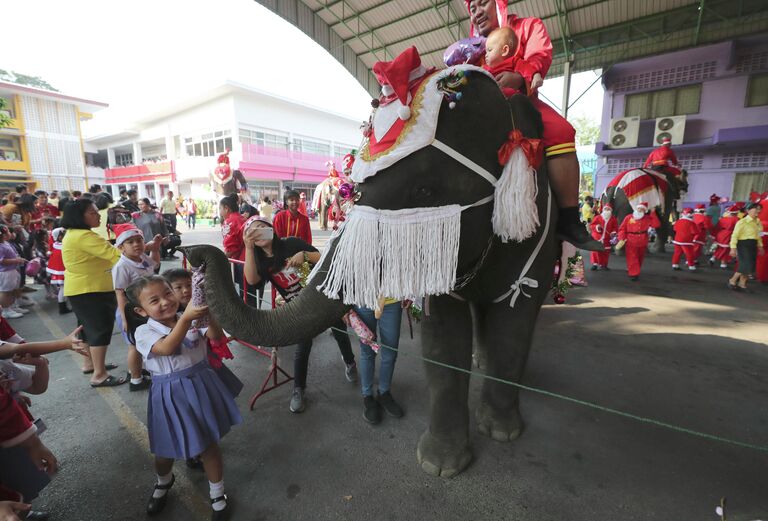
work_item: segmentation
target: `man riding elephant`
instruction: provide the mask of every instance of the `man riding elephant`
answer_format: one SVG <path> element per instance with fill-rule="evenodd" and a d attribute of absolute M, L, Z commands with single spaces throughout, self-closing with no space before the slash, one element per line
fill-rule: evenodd
<path fill-rule="evenodd" d="M 662 140 L 662 145 L 653 150 L 649 155 L 644 164 L 643 168 L 651 168 L 657 171 L 672 174 L 676 176 L 680 176 L 681 172 L 677 158 L 671 148 L 671 139 L 665 136 Z"/>
<path fill-rule="evenodd" d="M 486 37 L 497 28 L 507 26 L 513 29 L 519 42 L 517 50 L 518 63 L 525 62 L 524 73 L 506 71 L 497 75 L 496 80 L 501 88 L 514 89 L 523 92 L 530 86 L 529 96 L 536 109 L 541 113 L 544 130 L 542 138 L 551 185 L 559 207 L 558 236 L 580 248 L 595 251 L 602 251 L 603 247 L 599 242 L 593 240 L 579 219 L 578 196 L 580 172 L 575 145 L 575 129 L 551 107 L 538 99 L 536 91 L 542 84 L 552 62 L 552 45 L 544 23 L 538 18 L 521 18 L 513 14 L 507 15 L 508 0 L 464 0 L 472 23 L 471 34 Z"/>

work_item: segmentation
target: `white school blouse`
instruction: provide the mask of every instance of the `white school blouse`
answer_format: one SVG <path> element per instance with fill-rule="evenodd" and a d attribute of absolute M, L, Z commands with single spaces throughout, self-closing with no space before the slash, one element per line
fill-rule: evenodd
<path fill-rule="evenodd" d="M 145 360 L 145 368 L 153 374 L 167 374 L 183 370 L 193 366 L 205 360 L 207 355 L 207 340 L 205 336 L 207 328 L 200 329 L 192 328 L 188 331 L 182 343 L 178 346 L 175 354 L 167 356 L 158 356 L 151 352 L 152 347 L 160 340 L 170 334 L 172 329 L 150 318 L 147 324 L 138 327 L 135 333 L 136 347 Z"/>

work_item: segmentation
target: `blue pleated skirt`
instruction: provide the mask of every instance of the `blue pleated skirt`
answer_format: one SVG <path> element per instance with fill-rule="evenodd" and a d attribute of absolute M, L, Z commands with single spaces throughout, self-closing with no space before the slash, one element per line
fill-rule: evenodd
<path fill-rule="evenodd" d="M 222 362 L 222 366 L 218 368 L 213 368 L 213 370 L 228 390 L 229 390 L 233 397 L 238 397 L 244 386 L 242 381 Z"/>
<path fill-rule="evenodd" d="M 242 419 L 231 392 L 214 372 L 206 360 L 188 368 L 174 373 L 153 375 L 148 401 L 148 428 L 151 453 L 160 457 L 178 459 L 186 459 L 198 456 L 211 444 L 220 440 L 233 426 L 241 423 Z"/>

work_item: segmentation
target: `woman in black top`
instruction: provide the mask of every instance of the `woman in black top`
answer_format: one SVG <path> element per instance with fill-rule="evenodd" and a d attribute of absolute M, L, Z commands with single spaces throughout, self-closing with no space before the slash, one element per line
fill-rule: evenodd
<path fill-rule="evenodd" d="M 305 261 L 313 265 L 319 261 L 321 255 L 317 249 L 297 237 L 279 238 L 275 235 L 271 225 L 266 219 L 255 218 L 245 226 L 243 235 L 246 253 L 244 269 L 246 281 L 250 285 L 255 285 L 267 280 L 272 284 L 287 303 L 297 296 L 302 288 L 299 270 Z M 294 413 L 301 413 L 305 407 L 305 391 L 309 357 L 312 345 L 312 338 L 298 342 L 294 360 L 294 387 L 289 409 Z M 357 381 L 357 368 L 349 337 L 344 332 L 347 328 L 340 319 L 332 328 L 332 332 L 338 344 L 345 366 L 345 377 L 351 382 Z"/>

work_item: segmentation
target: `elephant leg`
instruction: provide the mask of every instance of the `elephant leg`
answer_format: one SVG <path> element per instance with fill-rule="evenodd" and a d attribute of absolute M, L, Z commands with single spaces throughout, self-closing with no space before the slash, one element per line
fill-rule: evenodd
<path fill-rule="evenodd" d="M 423 470 L 433 476 L 454 477 L 470 464 L 472 456 L 469 446 L 468 425 L 469 421 L 468 398 L 469 374 L 426 362 L 425 367 L 430 394 L 430 426 L 418 442 L 417 459 Z M 423 356 L 429 359 L 467 370 L 471 368 L 472 354 L 472 320 L 468 303 L 457 300 L 449 296 L 429 297 L 430 316 L 424 318 L 422 330 Z"/>
<path fill-rule="evenodd" d="M 539 303 L 531 299 L 519 298 L 513 315 L 508 303 L 483 305 L 479 310 L 479 326 L 478 337 L 487 356 L 487 365 L 485 373 L 490 376 L 508 381 L 519 382 L 525 368 L 532 340 L 533 330 L 531 318 L 535 316 Z M 510 441 L 515 439 L 522 433 L 523 425 L 519 410 L 519 388 L 487 379 L 483 383 L 480 404 L 476 412 L 477 427 L 481 433 L 498 441 Z"/>

